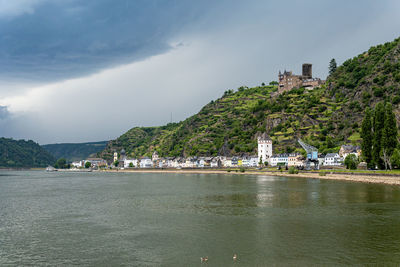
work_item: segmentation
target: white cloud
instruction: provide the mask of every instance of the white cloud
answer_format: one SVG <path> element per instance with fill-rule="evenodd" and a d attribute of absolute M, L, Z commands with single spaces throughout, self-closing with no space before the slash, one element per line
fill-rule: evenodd
<path fill-rule="evenodd" d="M 0 18 L 3 17 L 8 17 L 6 18 L 18 16 L 24 14 L 30 14 L 34 13 L 34 9 L 37 5 L 46 1 L 48 0 L 0 0 Z"/>
<path fill-rule="evenodd" d="M 233 89 L 243 85 L 251 86 L 276 79 L 277 70 L 287 68 L 299 73 L 303 62 L 312 62 L 315 76 L 325 77 L 329 60 L 340 55 L 340 60 L 353 56 L 374 44 L 394 39 L 400 22 L 397 18 L 392 21 L 368 19 L 344 27 L 354 20 L 345 15 L 335 26 L 336 15 L 329 15 L 331 10 L 325 10 L 319 16 L 325 18 L 318 23 L 299 21 L 297 16 L 288 17 L 285 24 L 277 25 L 275 16 L 269 16 L 268 9 L 259 8 L 251 14 L 243 14 L 243 18 L 234 12 L 221 24 L 211 27 L 209 23 L 175 37 L 171 42 L 175 48 L 167 53 L 149 58 L 146 60 L 110 69 L 82 78 L 33 87 L 29 86 L 22 90 L 0 94 L 0 105 L 8 107 L 8 111 L 14 116 L 14 123 L 2 128 L 10 136 L 33 139 L 43 143 L 93 141 L 115 138 L 133 126 L 161 125 L 169 122 L 172 111 L 174 121 L 182 120 L 195 113 L 206 103 L 221 96 L 226 89 Z M 365 33 L 364 26 L 367 20 L 369 28 L 375 32 Z M 307 33 L 303 31 L 306 25 L 310 26 Z"/>

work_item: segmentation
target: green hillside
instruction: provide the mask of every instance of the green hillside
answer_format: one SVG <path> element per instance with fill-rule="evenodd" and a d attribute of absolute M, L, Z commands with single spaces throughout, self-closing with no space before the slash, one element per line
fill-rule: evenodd
<path fill-rule="evenodd" d="M 41 146 L 57 158 L 64 158 L 70 161 L 80 160 L 85 159 L 92 155 L 96 155 L 96 153 L 101 152 L 107 145 L 108 141 L 103 141 L 99 142 L 77 143 L 71 143 L 49 144 Z"/>
<path fill-rule="evenodd" d="M 25 167 L 45 167 L 54 164 L 55 158 L 38 144 L 30 140 L 29 141 L 21 140 L 15 140 L 7 138 L 0 138 L 0 167 L 14 168 Z"/>
<path fill-rule="evenodd" d="M 124 148 L 130 156 L 150 155 L 155 149 L 162 156 L 219 155 L 233 155 L 256 154 L 256 135 L 267 130 L 273 141 L 275 153 L 301 150 L 296 140 L 300 137 L 324 153 L 338 151 L 341 144 L 348 143 L 359 144 L 360 140 L 359 132 L 364 109 L 368 106 L 373 106 L 380 101 L 389 101 L 393 103 L 397 114 L 399 114 L 400 92 L 400 65 L 399 60 L 400 38 L 395 41 L 374 47 L 354 58 L 346 61 L 328 78 L 326 84 L 311 91 L 300 88 L 278 95 L 276 86 L 271 85 L 251 88 L 242 87 L 235 91 L 227 90 L 222 97 L 206 105 L 196 114 L 181 122 L 159 127 L 135 127 L 115 140 L 111 141 L 100 155 L 109 160 L 113 151 Z"/>

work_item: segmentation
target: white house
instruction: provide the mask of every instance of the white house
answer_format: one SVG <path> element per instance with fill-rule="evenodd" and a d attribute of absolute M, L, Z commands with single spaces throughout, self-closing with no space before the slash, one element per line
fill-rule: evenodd
<path fill-rule="evenodd" d="M 318 162 L 319 166 L 323 166 L 325 162 L 325 155 L 324 154 L 320 154 L 319 156 L 318 154 Z"/>
<path fill-rule="evenodd" d="M 200 157 L 197 162 L 197 166 L 196 167 L 200 168 L 204 168 L 205 166 L 206 161 L 204 157 Z"/>
<path fill-rule="evenodd" d="M 85 161 L 81 160 L 82 161 L 75 161 L 71 163 L 72 166 L 76 168 L 80 168 L 84 167 Z"/>
<path fill-rule="evenodd" d="M 361 148 L 359 146 L 347 145 L 342 145 L 339 151 L 339 156 L 345 159 L 348 155 L 353 154 L 358 158 L 361 154 Z"/>
<path fill-rule="evenodd" d="M 270 157 L 272 157 L 272 141 L 269 136 L 265 133 L 262 134 L 262 135 L 258 137 L 258 163 L 260 160 L 261 159 L 263 163 L 266 162 L 268 162 Z"/>
<path fill-rule="evenodd" d="M 339 166 L 343 164 L 343 158 L 338 155 L 340 154 L 336 153 L 328 153 L 325 157 L 324 165 L 327 166 Z"/>
<path fill-rule="evenodd" d="M 242 166 L 245 167 L 250 167 L 250 158 L 248 157 L 243 157 L 242 160 Z"/>
<path fill-rule="evenodd" d="M 143 157 L 145 158 L 141 158 L 140 161 L 140 168 L 151 168 L 153 167 L 153 163 L 151 159 L 147 157 Z"/>
<path fill-rule="evenodd" d="M 211 160 L 210 165 L 210 167 L 213 168 L 218 168 L 222 166 L 222 163 L 219 157 L 215 157 Z"/>
<path fill-rule="evenodd" d="M 124 168 L 128 168 L 130 167 L 130 163 L 132 163 L 133 167 L 138 167 L 138 160 L 136 159 L 132 159 L 126 158 L 124 161 Z"/>
<path fill-rule="evenodd" d="M 288 154 L 288 164 L 286 165 L 291 166 L 298 167 L 303 166 L 303 159 L 301 154 L 299 153 Z"/>
<path fill-rule="evenodd" d="M 249 160 L 249 167 L 257 167 L 259 162 L 259 158 L 258 158 L 255 156 L 251 156 Z"/>
<path fill-rule="evenodd" d="M 277 154 L 270 157 L 269 162 L 270 166 L 276 166 L 281 165 L 286 166 L 288 165 L 288 161 L 289 155 L 287 154 Z"/>
<path fill-rule="evenodd" d="M 223 167 L 232 167 L 232 158 L 228 157 L 225 157 L 222 162 Z"/>
<path fill-rule="evenodd" d="M 197 167 L 197 159 L 196 159 L 192 157 L 188 157 L 184 163 L 185 164 L 181 167 L 188 168 L 193 168 Z"/>

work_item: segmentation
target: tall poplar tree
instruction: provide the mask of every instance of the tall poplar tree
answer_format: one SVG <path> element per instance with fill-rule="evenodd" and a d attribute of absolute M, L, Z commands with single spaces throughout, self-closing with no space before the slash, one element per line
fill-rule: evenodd
<path fill-rule="evenodd" d="M 392 155 L 398 144 L 397 136 L 398 134 L 397 129 L 397 125 L 395 115 L 393 111 L 392 105 L 388 102 L 385 107 L 385 114 L 384 127 L 382 135 L 382 154 L 381 158 L 383 159 L 385 165 L 385 169 L 389 168 L 392 169 L 391 160 Z"/>
<path fill-rule="evenodd" d="M 384 104 L 380 101 L 375 107 L 373 123 L 373 131 L 374 129 L 373 138 L 373 147 L 372 154 L 374 162 L 378 167 L 378 168 L 383 169 L 384 167 L 384 163 L 381 157 L 382 145 L 382 137 L 384 129 L 385 119 L 385 108 Z"/>
<path fill-rule="evenodd" d="M 365 109 L 365 113 L 361 128 L 361 135 L 362 141 L 361 145 L 362 153 L 363 157 L 369 168 L 373 168 L 374 166 L 372 153 L 373 143 L 372 119 L 372 112 L 370 108 Z"/>
<path fill-rule="evenodd" d="M 336 60 L 333 58 L 332 58 L 329 64 L 329 75 L 331 75 L 336 71 L 337 65 Z"/>

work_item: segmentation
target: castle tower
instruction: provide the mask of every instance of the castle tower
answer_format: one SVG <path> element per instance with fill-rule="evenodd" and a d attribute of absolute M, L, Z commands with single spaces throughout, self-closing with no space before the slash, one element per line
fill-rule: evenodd
<path fill-rule="evenodd" d="M 312 64 L 306 63 L 305 62 L 302 66 L 302 73 L 303 79 L 311 79 L 312 77 Z"/>
<path fill-rule="evenodd" d="M 125 161 L 127 157 L 126 156 L 126 152 L 123 148 L 120 153 L 120 158 L 124 161 Z"/>
<path fill-rule="evenodd" d="M 113 155 L 113 162 L 117 161 L 118 159 L 118 153 L 115 151 Z"/>
<path fill-rule="evenodd" d="M 272 155 L 272 141 L 269 136 L 265 133 L 258 137 L 258 157 L 259 161 L 261 159 L 263 163 L 268 162 L 269 159 Z"/>

